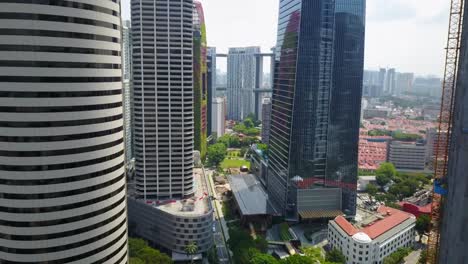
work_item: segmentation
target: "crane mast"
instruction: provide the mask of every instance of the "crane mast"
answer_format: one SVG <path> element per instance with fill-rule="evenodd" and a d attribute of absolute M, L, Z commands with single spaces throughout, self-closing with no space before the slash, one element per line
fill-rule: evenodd
<path fill-rule="evenodd" d="M 437 133 L 438 140 L 436 147 L 436 153 L 434 161 L 435 175 L 432 199 L 431 228 L 429 235 L 427 254 L 427 264 L 437 264 L 439 257 L 440 238 L 441 226 L 443 219 L 443 208 L 448 189 L 447 183 L 448 161 L 453 120 L 454 99 L 455 95 L 461 38 L 463 17 L 464 0 L 451 0 L 449 27 L 446 52 L 441 108 L 439 119 L 439 125 Z"/>

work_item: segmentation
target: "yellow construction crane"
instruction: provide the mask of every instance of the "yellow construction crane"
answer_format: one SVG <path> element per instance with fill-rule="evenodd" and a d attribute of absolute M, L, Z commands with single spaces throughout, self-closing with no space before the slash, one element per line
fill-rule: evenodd
<path fill-rule="evenodd" d="M 459 55 L 461 40 L 464 4 L 465 0 L 451 0 L 448 38 L 447 42 L 445 66 L 441 110 L 439 120 L 438 140 L 436 149 L 436 153 L 434 162 L 435 172 L 433 195 L 432 199 L 431 228 L 429 235 L 427 254 L 427 264 L 438 264 L 439 254 L 441 225 L 443 221 L 443 208 L 448 189 L 447 183 L 448 159 L 452 129 L 452 124 L 453 112 L 459 60 Z"/>

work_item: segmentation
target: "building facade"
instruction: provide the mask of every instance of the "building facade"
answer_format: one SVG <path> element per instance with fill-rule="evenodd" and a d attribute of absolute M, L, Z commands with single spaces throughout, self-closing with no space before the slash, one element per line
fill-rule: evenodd
<path fill-rule="evenodd" d="M 428 146 L 421 143 L 412 143 L 393 141 L 389 144 L 388 157 L 388 162 L 393 163 L 396 169 L 403 170 L 425 170 L 426 158 L 426 147 Z"/>
<path fill-rule="evenodd" d="M 1 242 L 0 263 L 127 263 L 127 222 L 122 103 L 122 78 L 120 1 L 96 1 L 85 3 L 71 0 L 65 5 L 59 1 L 12 1 L 0 3 L 0 112 L 0 179 L 1 207 L 0 226 Z"/>
<path fill-rule="evenodd" d="M 193 52 L 194 96 L 194 127 L 195 131 L 194 136 L 194 149 L 200 151 L 201 159 L 204 160 L 207 152 L 208 107 L 208 85 L 207 52 L 207 47 L 206 28 L 204 14 L 202 4 L 197 1 L 194 2 L 193 19 L 194 30 L 193 37 Z"/>
<path fill-rule="evenodd" d="M 194 194 L 193 179 L 194 121 L 193 41 L 193 0 L 157 0 L 150 3 L 143 0 L 132 0 L 133 65 L 135 154 L 136 182 L 136 190 L 140 198 L 145 199 L 182 198 Z"/>
<path fill-rule="evenodd" d="M 394 95 L 396 88 L 396 70 L 393 68 L 391 68 L 386 71 L 386 72 L 384 88 L 384 94 L 389 95 Z"/>
<path fill-rule="evenodd" d="M 458 78 L 456 86 L 453 125 L 449 155 L 448 172 L 447 176 L 448 194 L 445 198 L 444 212 L 441 231 L 440 256 L 439 263 L 466 263 L 468 256 L 468 212 L 467 208 L 468 200 L 468 176 L 467 178 L 468 165 L 467 161 L 468 157 L 468 54 L 468 21 L 468 6 L 464 5 L 464 14 L 462 39 L 460 51 L 460 57 L 458 73 Z"/>
<path fill-rule="evenodd" d="M 123 85 L 123 106 L 124 126 L 124 130 L 125 152 L 125 158 L 127 166 L 131 162 L 134 156 L 133 145 L 134 144 L 133 139 L 133 127 L 132 123 L 133 117 L 132 111 L 133 107 L 132 98 L 132 82 L 128 80 L 124 80 Z"/>
<path fill-rule="evenodd" d="M 354 191 L 357 183 L 357 157 L 341 157 L 346 161 L 343 168 L 336 164 L 328 170 L 328 162 L 335 162 L 328 155 L 329 151 L 339 151 L 348 139 L 344 137 L 346 123 L 337 115 L 345 110 L 352 111 L 347 115 L 350 119 L 349 132 L 357 150 L 363 68 L 364 19 L 365 9 L 364 1 L 335 1 L 321 0 L 323 1 L 280 1 L 280 10 L 278 34 L 275 62 L 275 79 L 272 102 L 272 116 L 270 134 L 269 169 L 267 187 L 270 196 L 288 217 L 298 218 L 297 205 L 297 186 L 312 190 L 316 188 L 330 188 L 330 192 L 336 193 L 336 188 L 348 188 Z M 353 214 L 355 201 L 350 203 L 346 201 L 341 209 Z M 350 57 L 345 56 L 346 51 L 354 46 L 353 52 Z M 345 176 L 341 171 L 351 172 Z M 334 80 L 334 75 L 343 74 Z M 340 88 L 336 90 L 331 88 L 336 85 Z M 349 88 L 344 86 L 348 83 L 352 84 Z M 330 129 L 338 129 L 334 134 Z M 342 110 L 335 107 L 344 107 Z"/>
<path fill-rule="evenodd" d="M 413 92 L 414 74 L 415 73 L 397 73 L 396 78 L 396 90 L 395 95 L 397 96 L 401 96 L 404 94 L 410 94 Z"/>
<path fill-rule="evenodd" d="M 141 237 L 148 241 L 154 246 L 158 247 L 171 252 L 173 261 L 186 261 L 191 259 L 185 252 L 186 246 L 191 243 L 195 243 L 198 248 L 198 254 L 209 251 L 213 246 L 213 210 L 207 187 L 206 180 L 204 173 L 201 169 L 196 169 L 194 181 L 197 186 L 195 195 L 186 199 L 154 200 L 146 200 L 140 199 L 131 194 L 128 197 L 128 211 L 129 233 L 132 236 Z"/>
<path fill-rule="evenodd" d="M 211 120 L 212 118 L 212 134 L 216 136 L 216 137 L 220 137 L 224 135 L 225 134 L 226 124 L 226 99 L 223 97 L 216 97 L 218 98 L 214 98 L 212 105 Z"/>
<path fill-rule="evenodd" d="M 127 20 L 126 20 L 122 22 L 122 65 L 123 79 L 126 80 L 131 80 L 132 64 L 132 38 L 131 25 L 131 21 Z"/>
<path fill-rule="evenodd" d="M 360 127 L 362 94 L 364 58 L 365 20 L 366 9 L 365 0 L 335 0 L 335 29 L 333 75 L 333 87 L 331 91 L 329 125 L 328 123 L 326 174 L 326 179 L 336 182 L 343 183 L 347 187 L 343 189 L 343 209 L 346 214 L 354 215 L 356 206 L 356 189 L 357 183 L 359 135 Z"/>
<path fill-rule="evenodd" d="M 261 130 L 262 143 L 267 144 L 269 143 L 270 132 L 271 124 L 271 98 L 264 98 L 262 102 L 262 132 Z"/>
<path fill-rule="evenodd" d="M 363 227 L 359 226 L 357 227 L 347 221 L 344 217 L 340 216 L 329 222 L 328 229 L 328 240 L 331 247 L 340 250 L 346 258 L 346 264 L 383 264 L 385 258 L 390 255 L 398 249 L 404 247 L 410 247 L 414 244 L 416 232 L 415 231 L 416 218 L 411 214 L 391 208 L 381 206 L 373 219 L 369 219 L 370 223 Z"/>
<path fill-rule="evenodd" d="M 207 104 L 207 135 L 210 136 L 212 135 L 212 111 L 213 101 L 217 96 L 216 90 L 217 82 L 217 71 L 216 66 L 217 68 L 216 47 L 208 47 L 207 52 L 207 91 L 208 95 Z"/>
<path fill-rule="evenodd" d="M 122 59 L 123 85 L 123 97 L 124 119 L 124 129 L 125 151 L 126 163 L 128 166 L 134 157 L 133 144 L 133 128 L 132 123 L 133 117 L 132 104 L 133 106 L 132 98 L 133 100 L 132 81 L 132 40 L 131 23 L 128 19 L 122 22 Z"/>
<path fill-rule="evenodd" d="M 250 114 L 256 114 L 255 101 L 256 96 L 254 92 L 257 84 L 257 58 L 256 54 L 260 54 L 260 47 L 247 47 L 245 48 L 230 48 L 227 60 L 227 95 L 228 119 L 238 121 L 242 120 Z"/>

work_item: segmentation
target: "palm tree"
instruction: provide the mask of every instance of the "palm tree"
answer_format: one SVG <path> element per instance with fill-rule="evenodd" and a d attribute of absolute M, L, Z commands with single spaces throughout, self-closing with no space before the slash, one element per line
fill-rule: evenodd
<path fill-rule="evenodd" d="M 185 250 L 186 254 L 190 256 L 192 264 L 194 263 L 194 256 L 198 251 L 198 247 L 196 243 L 194 242 L 192 242 L 186 246 Z"/>

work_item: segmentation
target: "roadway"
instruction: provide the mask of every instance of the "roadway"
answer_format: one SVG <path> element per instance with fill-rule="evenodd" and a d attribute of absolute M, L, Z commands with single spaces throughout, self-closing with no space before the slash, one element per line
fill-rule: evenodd
<path fill-rule="evenodd" d="M 211 202 L 214 209 L 213 229 L 213 233 L 214 243 L 220 264 L 229 264 L 231 263 L 228 246 L 227 247 L 228 233 L 227 226 L 225 222 L 222 214 L 221 205 L 218 200 L 216 192 L 212 178 L 212 171 L 203 169 L 203 174 L 204 174 L 210 197 L 212 197 Z"/>

